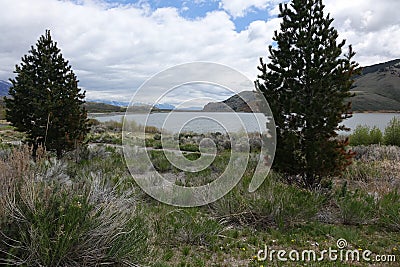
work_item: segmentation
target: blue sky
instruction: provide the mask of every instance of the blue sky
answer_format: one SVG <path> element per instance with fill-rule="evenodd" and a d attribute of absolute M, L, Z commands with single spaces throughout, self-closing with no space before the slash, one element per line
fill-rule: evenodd
<path fill-rule="evenodd" d="M 164 8 L 173 7 L 179 10 L 179 14 L 184 18 L 193 20 L 198 19 L 205 17 L 207 13 L 217 10 L 223 11 L 224 9 L 222 2 L 215 0 L 188 0 L 184 1 L 174 0 L 149 0 L 145 1 L 141 0 L 107 0 L 108 3 L 113 4 L 119 5 L 120 4 L 124 5 L 128 4 L 139 5 L 139 6 L 148 4 L 153 11 L 159 8 Z M 273 17 L 269 13 L 266 8 L 260 8 L 255 6 L 251 6 L 243 15 L 237 16 L 234 14 L 230 14 L 231 18 L 235 25 L 235 30 L 239 32 L 246 29 L 251 22 L 258 20 L 266 21 Z"/>
<path fill-rule="evenodd" d="M 120 101 L 128 101 L 139 87 L 148 79 L 159 72 L 177 65 L 192 62 L 213 62 L 231 67 L 243 73 L 253 82 L 257 77 L 260 56 L 268 61 L 268 47 L 272 42 L 274 31 L 279 30 L 280 20 L 277 16 L 279 0 L 118 0 L 0 0 L 0 80 L 7 80 L 13 77 L 15 66 L 36 42 L 46 29 L 50 29 L 53 38 L 78 77 L 80 87 L 86 90 L 88 99 L 106 99 Z M 400 6 L 400 0 L 384 0 L 377 2 L 373 0 L 323 0 L 326 6 L 325 13 L 330 13 L 334 20 L 333 25 L 338 30 L 340 39 L 346 39 L 348 44 L 352 44 L 356 54 L 355 60 L 364 66 L 400 58 L 400 17 L 398 13 Z"/>

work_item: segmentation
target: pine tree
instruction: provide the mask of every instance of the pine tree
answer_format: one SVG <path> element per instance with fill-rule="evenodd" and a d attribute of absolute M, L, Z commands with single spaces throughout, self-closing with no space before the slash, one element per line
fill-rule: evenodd
<path fill-rule="evenodd" d="M 40 37 L 35 47 L 32 46 L 29 54 L 24 56 L 20 65 L 16 65 L 15 73 L 16 77 L 10 80 L 12 84 L 9 90 L 10 98 L 5 98 L 6 108 L 6 118 L 18 131 L 25 132 L 28 137 L 28 141 L 33 147 L 34 155 L 39 145 L 43 145 L 48 151 L 56 151 L 58 157 L 61 157 L 63 152 L 74 149 L 83 139 L 87 132 L 87 113 L 83 106 L 85 95 L 78 86 L 78 81 L 69 64 L 64 58 L 57 47 L 57 43 L 52 40 L 49 30 L 46 30 L 45 34 Z"/>
<path fill-rule="evenodd" d="M 320 186 L 321 180 L 326 177 L 330 177 L 339 173 L 351 162 L 352 153 L 345 150 L 348 140 L 341 141 L 336 138 L 338 130 L 348 130 L 339 124 L 345 119 L 351 117 L 351 103 L 347 101 L 352 95 L 350 91 L 353 82 L 352 78 L 358 64 L 351 60 L 355 54 L 350 46 L 347 54 L 343 55 L 342 49 L 345 44 L 345 40 L 337 43 L 338 33 L 331 25 L 333 20 L 329 15 L 325 16 L 322 0 L 292 0 L 290 4 L 279 4 L 281 22 L 280 32 L 275 31 L 273 39 L 274 45 L 269 46 L 269 64 L 265 64 L 261 57 L 258 69 L 262 71 L 255 83 L 256 88 L 263 93 L 270 105 L 275 121 L 277 133 L 277 147 L 273 167 L 285 175 L 289 182 L 293 182 L 310 189 Z"/>

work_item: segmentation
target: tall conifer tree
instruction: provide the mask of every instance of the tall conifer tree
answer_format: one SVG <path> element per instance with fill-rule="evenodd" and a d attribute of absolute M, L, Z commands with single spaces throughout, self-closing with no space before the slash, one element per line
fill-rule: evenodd
<path fill-rule="evenodd" d="M 324 15 L 324 6 L 321 0 L 292 0 L 290 4 L 279 4 L 281 22 L 280 32 L 275 32 L 273 39 L 275 45 L 269 46 L 269 64 L 265 64 L 262 57 L 258 68 L 261 72 L 255 85 L 264 95 L 269 103 L 274 116 L 277 133 L 277 148 L 274 163 L 274 168 L 283 173 L 290 182 L 295 182 L 304 187 L 312 189 L 319 186 L 322 178 L 338 174 L 346 166 L 350 163 L 352 154 L 344 149 L 348 140 L 340 141 L 336 139 L 338 131 L 346 129 L 339 124 L 345 119 L 351 117 L 351 104 L 347 101 L 352 95 L 350 91 L 353 82 L 352 77 L 357 64 L 352 59 L 355 54 L 350 45 L 347 54 L 343 55 L 342 49 L 346 41 L 337 42 L 338 34 L 332 25 L 333 19 Z"/>
<path fill-rule="evenodd" d="M 58 157 L 61 157 L 62 153 L 75 148 L 83 139 L 87 132 L 87 113 L 83 106 L 85 95 L 78 86 L 78 81 L 69 64 L 64 58 L 57 47 L 57 43 L 52 40 L 49 30 L 46 30 L 45 34 L 40 37 L 35 47 L 32 46 L 29 54 L 24 56 L 20 65 L 16 65 L 15 73 L 16 75 L 15 79 L 10 79 L 12 85 L 9 91 L 10 97 L 5 99 L 6 105 L 6 118 L 19 131 L 27 133 L 29 143 L 33 145 L 34 149 L 34 154 L 39 145 L 44 145 L 47 150 L 56 151 Z"/>

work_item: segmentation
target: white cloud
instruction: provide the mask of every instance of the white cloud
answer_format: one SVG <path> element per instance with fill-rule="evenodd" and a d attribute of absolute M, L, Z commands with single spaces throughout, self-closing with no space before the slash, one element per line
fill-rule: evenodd
<path fill-rule="evenodd" d="M 348 44 L 353 44 L 354 49 L 357 53 L 356 59 L 363 65 L 367 65 L 381 62 L 397 58 L 400 58 L 400 16 L 397 14 L 400 9 L 400 1 L 396 0 L 384 0 L 379 2 L 371 0 L 326 0 L 326 11 L 330 13 L 335 20 L 333 24 L 338 30 L 340 37 L 346 39 Z"/>
<path fill-rule="evenodd" d="M 252 10 L 252 8 L 262 9 L 266 9 L 269 5 L 274 5 L 280 2 L 280 0 L 221 0 L 220 3 L 220 8 L 222 8 L 228 12 L 231 16 L 236 17 L 242 17 Z"/>
<path fill-rule="evenodd" d="M 110 5 L 98 0 L 75 1 L 37 0 L 0 0 L 0 26 L 2 30 L 0 36 L 0 79 L 6 79 L 13 76 L 14 65 L 20 63 L 21 58 L 47 29 L 51 30 L 53 39 L 57 41 L 65 58 L 69 60 L 80 81 L 80 86 L 86 89 L 90 98 L 103 97 L 128 100 L 135 89 L 151 76 L 168 67 L 191 61 L 210 61 L 228 65 L 244 73 L 251 79 L 256 79 L 259 57 L 267 57 L 267 47 L 271 43 L 274 30 L 278 30 L 280 21 L 276 18 L 266 21 L 254 21 L 244 30 L 237 33 L 231 16 L 241 16 L 255 8 L 267 8 L 266 12 L 276 12 L 277 0 L 243 0 L 221 1 L 224 10 L 216 10 L 207 14 L 204 18 L 193 20 L 183 18 L 177 8 L 161 8 L 152 11 L 146 0 L 134 5 Z M 327 10 L 335 19 L 334 25 L 339 31 L 341 38 L 346 38 L 349 44 L 353 44 L 357 54 L 357 60 L 363 65 L 371 64 L 400 57 L 400 20 L 395 11 L 400 10 L 400 0 L 387 0 L 377 3 L 371 0 L 326 0 Z"/>
<path fill-rule="evenodd" d="M 127 96 L 150 76 L 168 67 L 190 61 L 214 61 L 232 66 L 255 78 L 255 73 L 258 57 L 265 55 L 265 48 L 269 38 L 267 34 L 254 34 L 255 29 L 251 26 L 249 31 L 235 32 L 235 26 L 228 14 L 223 11 L 210 12 L 203 18 L 195 20 L 187 20 L 181 17 L 178 10 L 174 8 L 160 8 L 151 13 L 136 6 L 118 6 L 112 7 L 92 1 L 78 5 L 68 1 L 38 0 L 33 4 L 30 0 L 10 1 L 0 3 L 0 24 L 4 29 L 1 35 L 0 49 L 1 53 L 0 79 L 6 79 L 12 75 L 15 64 L 19 64 L 21 56 L 27 53 L 31 46 L 46 29 L 51 29 L 53 39 L 57 41 L 65 58 L 69 60 L 80 81 L 80 85 L 89 91 L 104 91 L 105 94 L 125 90 Z M 94 97 L 95 92 L 87 94 Z"/>

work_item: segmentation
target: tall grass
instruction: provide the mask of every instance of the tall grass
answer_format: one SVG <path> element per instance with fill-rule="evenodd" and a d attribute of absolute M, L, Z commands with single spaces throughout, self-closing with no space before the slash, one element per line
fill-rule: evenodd
<path fill-rule="evenodd" d="M 90 176 L 72 180 L 65 174 L 66 170 L 61 171 L 66 165 L 60 164 L 55 161 L 48 161 L 45 156 L 38 158 L 36 162 L 30 161 L 30 152 L 28 148 L 24 147 L 12 151 L 8 158 L 0 161 L 0 175 L 1 185 L 0 200 L 2 209 L 0 211 L 0 264 L 7 265 L 46 266 L 89 266 L 106 265 L 119 266 L 143 262 L 146 258 L 148 230 L 139 215 L 140 211 L 136 210 L 136 202 L 126 194 L 121 194 L 99 175 L 94 174 Z"/>
<path fill-rule="evenodd" d="M 366 193 L 360 190 L 353 191 L 348 191 L 345 183 L 343 188 L 339 191 L 341 192 L 335 195 L 335 202 L 339 210 L 340 219 L 343 224 L 348 225 L 358 225 L 369 224 L 375 221 L 377 217 L 376 210 L 377 204 L 373 195 L 366 194 Z"/>
<path fill-rule="evenodd" d="M 379 220 L 380 224 L 390 230 L 395 231 L 400 231 L 400 196 L 398 192 L 394 191 L 395 192 L 391 192 L 386 195 L 382 197 L 379 203 L 379 213 L 380 217 Z"/>
<path fill-rule="evenodd" d="M 213 210 L 216 215 L 238 224 L 243 225 L 252 225 L 256 227 L 275 226 L 282 228 L 301 222 L 314 220 L 324 201 L 325 197 L 317 192 L 310 192 L 281 182 L 278 174 L 271 174 L 266 179 L 259 189 L 253 193 L 248 193 L 248 188 L 249 180 L 245 178 L 241 183 L 224 197 L 213 204 Z"/>
<path fill-rule="evenodd" d="M 211 246 L 216 240 L 219 234 L 222 232 L 223 228 L 222 224 L 210 216 L 204 216 L 206 215 L 196 208 L 189 209 L 173 209 L 157 219 L 155 225 L 155 230 L 159 238 L 158 242 L 168 246 L 178 246 L 183 244 L 192 245 L 196 245 Z"/>

